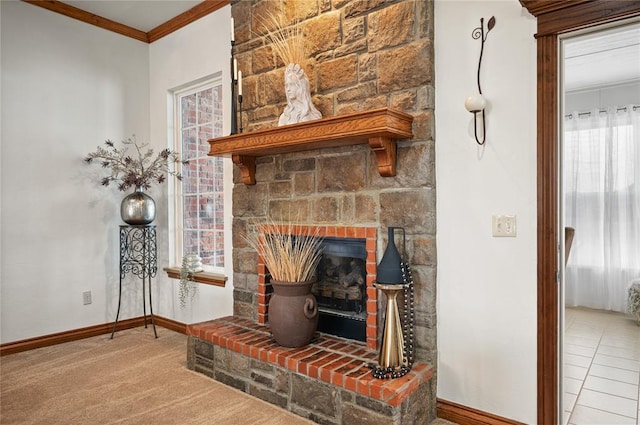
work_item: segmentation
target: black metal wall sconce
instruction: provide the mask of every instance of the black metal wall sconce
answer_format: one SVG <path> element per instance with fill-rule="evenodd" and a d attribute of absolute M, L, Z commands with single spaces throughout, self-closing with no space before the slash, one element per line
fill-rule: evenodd
<path fill-rule="evenodd" d="M 495 25 L 495 17 L 492 16 L 487 23 L 487 29 L 485 34 L 484 25 L 484 18 L 480 18 L 480 26 L 474 29 L 472 33 L 472 39 L 481 39 L 481 47 L 477 72 L 477 79 L 478 93 L 467 97 L 465 101 L 465 108 L 470 112 L 474 114 L 474 134 L 476 141 L 479 145 L 484 145 L 486 138 L 486 127 L 485 114 L 486 100 L 482 93 L 480 81 L 480 73 L 484 47 L 485 42 L 488 34 Z M 482 122 L 482 136 L 480 141 L 478 134 L 478 114 L 481 114 Z"/>

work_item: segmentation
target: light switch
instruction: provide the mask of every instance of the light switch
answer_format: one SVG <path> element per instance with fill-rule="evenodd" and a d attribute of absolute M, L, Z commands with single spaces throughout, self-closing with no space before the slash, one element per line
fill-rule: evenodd
<path fill-rule="evenodd" d="M 492 233 L 494 237 L 516 237 L 516 215 L 493 215 L 492 220 Z"/>

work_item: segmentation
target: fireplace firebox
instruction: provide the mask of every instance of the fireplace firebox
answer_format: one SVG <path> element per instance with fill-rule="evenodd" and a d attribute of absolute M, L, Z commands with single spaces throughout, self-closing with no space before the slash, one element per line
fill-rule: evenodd
<path fill-rule="evenodd" d="M 320 317 L 318 330 L 322 333 L 365 342 L 368 350 L 377 350 L 377 292 L 373 285 L 377 266 L 375 253 L 377 236 L 377 228 L 369 227 L 313 226 L 312 232 L 322 238 L 325 244 L 323 264 L 318 271 L 320 276 L 329 274 L 350 275 L 341 290 L 344 295 L 329 295 L 326 287 L 324 294 L 317 291 L 327 279 L 321 278 L 316 286 L 317 297 L 320 302 Z M 262 258 L 258 257 L 258 286 L 257 290 L 258 312 L 257 323 L 268 324 L 268 307 L 272 292 L 269 272 Z M 309 226 L 297 225 L 291 230 L 293 235 L 308 234 Z M 364 285 L 359 284 L 364 279 Z"/>
<path fill-rule="evenodd" d="M 320 316 L 318 326 L 319 331 L 330 334 L 360 341 L 366 341 L 366 320 L 367 316 L 366 305 L 367 299 L 366 280 L 366 263 L 367 257 L 366 240 L 357 238 L 343 238 L 325 237 L 322 244 L 323 254 L 317 269 L 317 280 L 312 289 L 318 303 Z"/>

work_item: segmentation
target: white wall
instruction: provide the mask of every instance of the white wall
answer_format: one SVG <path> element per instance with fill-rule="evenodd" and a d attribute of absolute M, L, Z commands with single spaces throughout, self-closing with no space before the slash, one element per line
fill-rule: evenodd
<path fill-rule="evenodd" d="M 172 144 L 173 130 L 173 120 L 168 107 L 171 97 L 171 91 L 184 85 L 218 73 L 222 73 L 223 95 L 225 111 L 224 134 L 228 134 L 230 127 L 230 102 L 225 99 L 230 99 L 230 27 L 231 7 L 227 6 L 151 44 L 149 48 L 150 56 L 150 106 L 151 136 L 154 141 L 163 145 Z M 226 176 L 228 199 L 226 203 L 225 221 L 228 225 L 225 240 L 226 273 L 228 280 L 225 289 L 208 285 L 199 285 L 195 298 L 184 309 L 180 308 L 178 296 L 178 281 L 161 276 L 159 287 L 161 291 L 158 301 L 158 314 L 185 323 L 194 323 L 232 314 L 233 310 L 233 268 L 231 250 L 231 206 L 232 166 L 230 158 L 225 158 Z M 173 257 L 168 238 L 164 238 L 159 248 L 168 262 Z M 172 217 L 164 213 L 159 219 L 168 224 L 170 233 L 174 230 Z M 173 203 L 174 195 L 170 188 L 168 197 Z M 164 211 L 167 211 L 165 202 Z"/>
<path fill-rule="evenodd" d="M 119 205 L 124 193 L 99 186 L 100 169 L 83 164 L 83 157 L 108 138 L 118 141 L 135 133 L 138 139 L 147 142 L 157 151 L 169 145 L 168 133 L 172 118 L 167 115 L 167 90 L 222 70 L 224 95 L 228 99 L 230 7 L 226 7 L 150 45 L 18 1 L 1 1 L 2 87 L 1 201 L 2 206 L 1 289 L 1 343 L 9 342 L 114 321 L 117 306 Z M 179 308 L 177 280 L 168 279 L 161 268 L 176 265 L 169 247 L 170 232 L 174 229 L 169 218 L 168 199 L 173 199 L 171 184 L 155 187 L 149 192 L 157 202 L 158 273 L 153 282 L 154 314 L 190 324 L 232 313 L 232 263 L 227 265 L 229 280 L 225 289 L 201 284 L 195 299 L 184 309 Z M 129 275 L 125 279 L 121 319 L 142 316 L 141 280 Z M 83 291 L 92 291 L 93 303 L 87 306 L 82 305 Z M 231 223 L 230 202 L 226 222 Z M 228 129 L 229 111 L 225 111 Z M 231 258 L 231 244 L 226 258 Z"/>
<path fill-rule="evenodd" d="M 149 120 L 148 45 L 22 2 L 1 1 L 2 104 L 1 149 L 2 256 L 1 261 L 1 339 L 2 343 L 113 321 L 117 307 L 119 202 L 123 195 L 114 188 L 101 188 L 98 170 L 83 163 L 83 157 L 108 138 L 119 140 L 135 133 L 141 138 L 148 138 Z M 137 316 L 138 303 L 124 303 L 122 318 Z M 92 291 L 93 303 L 85 307 L 82 302 L 82 291 Z"/>
<path fill-rule="evenodd" d="M 436 132 L 438 281 L 438 398 L 527 423 L 536 423 L 536 335 L 536 64 L 535 19 L 515 1 L 457 1 L 435 0 Z M 473 116 L 463 108 L 466 96 L 477 90 L 476 78 L 480 41 L 471 38 L 472 30 L 479 26 L 481 16 L 487 21 L 493 15 L 496 19 L 495 27 L 486 38 L 481 78 L 482 90 L 489 102 L 487 113 L 488 137 L 484 148 L 477 145 L 473 136 Z M 515 214 L 517 218 L 517 238 L 492 238 L 492 214 Z"/>

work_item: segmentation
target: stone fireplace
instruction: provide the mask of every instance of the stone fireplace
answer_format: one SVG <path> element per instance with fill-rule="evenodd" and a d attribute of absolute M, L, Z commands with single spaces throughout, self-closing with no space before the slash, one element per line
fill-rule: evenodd
<path fill-rule="evenodd" d="M 309 45 L 308 72 L 314 103 L 325 117 L 337 117 L 386 107 L 412 115 L 412 137 L 399 140 L 392 150 L 393 172 L 382 173 L 378 153 L 372 145 L 352 144 L 264 154 L 250 158 L 235 158 L 233 200 L 234 316 L 189 327 L 189 367 L 321 424 L 427 424 L 435 417 L 436 311 L 435 285 L 436 271 L 435 162 L 433 124 L 433 2 L 412 0 L 306 0 L 279 2 L 264 0 L 233 0 L 231 9 L 236 24 L 234 53 L 244 77 L 242 126 L 248 135 L 277 128 L 277 119 L 286 103 L 284 91 L 284 66 L 273 53 L 259 18 L 269 12 L 282 14 L 290 22 L 299 21 Z M 269 220 L 284 222 L 295 216 L 296 222 L 322 228 L 328 238 L 365 239 L 366 302 L 365 342 L 322 333 L 307 347 L 286 350 L 273 344 L 268 331 L 269 282 L 264 266 L 258 266 L 259 258 L 242 237 L 253 223 Z M 366 365 L 377 358 L 382 302 L 373 286 L 376 265 L 386 245 L 386 229 L 390 226 L 405 227 L 407 252 L 415 283 L 415 367 L 406 377 L 386 381 L 373 379 Z"/>

